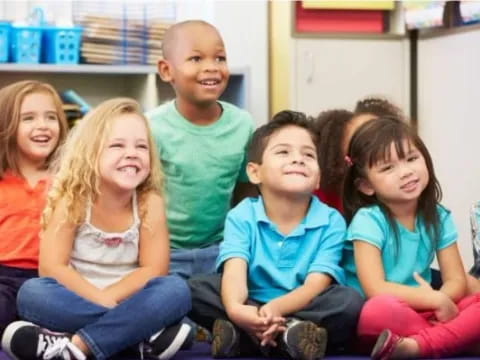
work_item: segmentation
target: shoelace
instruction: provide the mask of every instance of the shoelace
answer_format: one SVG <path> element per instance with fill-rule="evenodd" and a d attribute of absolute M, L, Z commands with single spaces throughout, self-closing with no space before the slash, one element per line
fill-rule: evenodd
<path fill-rule="evenodd" d="M 74 345 L 72 344 L 68 338 L 64 337 L 51 336 L 40 334 L 39 344 L 38 345 L 37 354 L 40 355 L 43 351 L 43 359 L 47 360 L 59 357 L 65 360 L 85 360 L 86 356 Z"/>
<path fill-rule="evenodd" d="M 158 337 L 165 329 L 163 328 L 158 332 L 154 334 L 150 337 L 148 341 L 143 341 L 138 344 L 138 348 L 140 355 L 140 359 L 143 360 L 145 359 L 145 354 L 148 354 L 151 350 L 151 348 L 150 343 Z"/>

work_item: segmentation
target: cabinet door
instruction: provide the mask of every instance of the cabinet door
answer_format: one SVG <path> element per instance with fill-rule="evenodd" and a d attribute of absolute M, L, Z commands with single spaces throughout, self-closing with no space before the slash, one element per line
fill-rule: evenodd
<path fill-rule="evenodd" d="M 336 38 L 294 39 L 294 49 L 295 47 L 292 97 L 295 108 L 310 115 L 316 115 L 321 111 L 334 108 L 340 108 L 353 109 L 357 100 L 369 95 L 383 95 L 398 105 L 408 114 L 409 110 L 409 49 L 408 40 L 396 38 L 382 38 L 376 39 L 342 39 Z"/>

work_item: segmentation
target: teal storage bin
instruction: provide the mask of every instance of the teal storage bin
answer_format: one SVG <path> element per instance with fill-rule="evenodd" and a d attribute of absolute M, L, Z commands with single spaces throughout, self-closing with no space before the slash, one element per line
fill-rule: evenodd
<path fill-rule="evenodd" d="M 78 64 L 79 62 L 80 48 L 82 29 L 81 27 L 44 27 L 43 32 L 42 57 L 42 62 L 54 64 Z"/>
<path fill-rule="evenodd" d="M 11 27 L 10 23 L 6 22 L 1 22 L 0 20 L 0 63 L 9 61 L 9 57 L 10 37 Z"/>
<path fill-rule="evenodd" d="M 11 57 L 13 62 L 20 63 L 26 63 L 30 64 L 39 63 L 40 59 L 42 39 L 42 27 L 38 26 L 18 26 L 14 25 L 11 29 Z"/>

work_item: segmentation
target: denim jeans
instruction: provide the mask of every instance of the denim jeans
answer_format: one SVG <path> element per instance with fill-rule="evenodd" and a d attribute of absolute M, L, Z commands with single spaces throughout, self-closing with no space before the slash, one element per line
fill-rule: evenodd
<path fill-rule="evenodd" d="M 186 280 L 195 274 L 210 274 L 215 273 L 215 263 L 219 252 L 219 248 L 218 243 L 204 248 L 190 249 L 171 249 L 170 258 L 170 266 L 169 275 L 176 275 Z"/>
<path fill-rule="evenodd" d="M 26 269 L 11 267 L 0 265 L 0 336 L 2 336 L 4 330 L 9 324 L 17 319 L 17 306 L 16 299 L 18 291 L 22 284 L 29 279 L 38 277 L 37 269 Z"/>
<path fill-rule="evenodd" d="M 20 317 L 50 330 L 77 334 L 86 343 L 95 359 L 105 359 L 148 338 L 161 329 L 179 321 L 191 309 L 191 297 L 187 284 L 177 276 L 166 276 L 152 279 L 140 290 L 111 309 L 92 303 L 69 290 L 52 278 L 39 278 L 26 281 L 19 291 L 17 299 L 18 310 Z"/>

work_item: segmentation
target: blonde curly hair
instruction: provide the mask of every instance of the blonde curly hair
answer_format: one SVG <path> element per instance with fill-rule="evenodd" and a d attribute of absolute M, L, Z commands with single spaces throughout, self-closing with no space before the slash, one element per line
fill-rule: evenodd
<path fill-rule="evenodd" d="M 99 159 L 111 129 L 113 120 L 124 114 L 134 114 L 140 116 L 145 122 L 147 129 L 150 163 L 150 172 L 146 179 L 137 188 L 140 218 L 144 218 L 146 195 L 153 191 L 162 196 L 164 178 L 152 135 L 147 120 L 142 113 L 139 105 L 135 100 L 128 98 L 115 98 L 104 102 L 87 114 L 70 132 L 64 144 L 59 150 L 51 166 L 55 175 L 47 199 L 47 203 L 42 215 L 42 228 L 45 229 L 52 217 L 53 211 L 60 200 L 64 200 L 66 204 L 66 213 L 63 217 L 75 224 L 79 224 L 85 219 L 85 210 L 88 200 L 94 202 L 100 194 L 100 184 Z"/>

